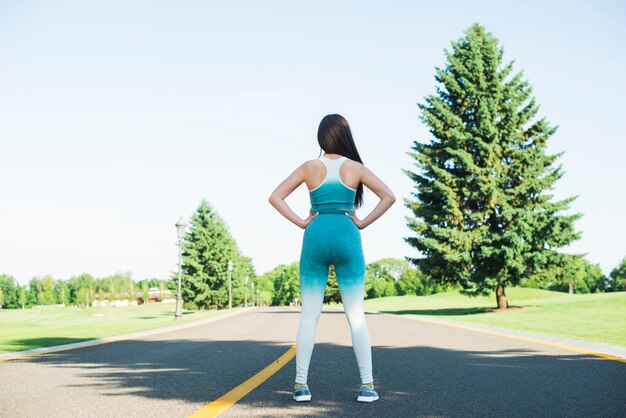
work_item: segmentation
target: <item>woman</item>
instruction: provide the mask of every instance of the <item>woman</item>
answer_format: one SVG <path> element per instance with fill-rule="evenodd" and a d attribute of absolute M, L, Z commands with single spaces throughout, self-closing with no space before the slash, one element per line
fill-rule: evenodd
<path fill-rule="evenodd" d="M 377 400 L 378 396 L 373 385 L 370 338 L 363 308 L 365 276 L 365 266 L 360 231 L 380 217 L 396 200 L 391 190 L 363 164 L 356 147 L 347 120 L 338 114 L 330 114 L 323 118 L 318 129 L 318 142 L 325 155 L 305 162 L 275 188 L 268 201 L 287 219 L 305 230 L 300 259 L 300 285 L 302 300 L 302 309 L 296 341 L 296 374 L 293 398 L 297 401 L 308 401 L 312 398 L 307 383 L 308 368 L 314 344 L 317 324 L 320 315 L 330 263 L 334 265 L 344 308 L 351 330 L 353 346 L 360 373 L 361 384 L 357 401 L 370 402 Z M 311 198 L 311 209 L 306 219 L 302 219 L 294 213 L 285 201 L 286 197 L 305 182 Z M 370 214 L 363 219 L 358 219 L 354 212 L 363 202 L 363 184 L 381 199 Z"/>

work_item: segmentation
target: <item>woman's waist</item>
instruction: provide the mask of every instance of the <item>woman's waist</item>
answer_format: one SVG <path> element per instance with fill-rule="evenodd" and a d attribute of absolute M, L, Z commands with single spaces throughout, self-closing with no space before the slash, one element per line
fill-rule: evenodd
<path fill-rule="evenodd" d="M 349 203 L 341 202 L 328 202 L 326 203 L 311 203 L 312 213 L 329 214 L 339 214 L 344 215 L 345 213 L 354 214 L 354 206 Z"/>
<path fill-rule="evenodd" d="M 305 229 L 305 235 L 313 233 L 313 234 L 317 235 L 321 230 L 323 234 L 337 235 L 337 236 L 341 235 L 357 233 L 360 231 L 352 219 L 344 214 L 346 212 L 336 213 L 330 213 L 321 213 L 313 218 Z"/>

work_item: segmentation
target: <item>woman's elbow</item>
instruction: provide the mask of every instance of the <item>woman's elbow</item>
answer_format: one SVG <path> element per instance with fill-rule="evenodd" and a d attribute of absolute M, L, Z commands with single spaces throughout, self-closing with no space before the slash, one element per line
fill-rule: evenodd
<path fill-rule="evenodd" d="M 277 203 L 280 199 L 276 194 L 273 194 L 269 196 L 268 201 L 271 205 L 275 207 Z"/>

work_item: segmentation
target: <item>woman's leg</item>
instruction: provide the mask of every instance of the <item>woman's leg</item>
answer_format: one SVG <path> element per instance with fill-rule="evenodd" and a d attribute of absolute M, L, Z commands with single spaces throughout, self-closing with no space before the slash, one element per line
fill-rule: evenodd
<path fill-rule="evenodd" d="M 296 375 L 295 382 L 303 384 L 307 383 L 308 371 L 315 340 L 317 324 L 320 316 L 324 293 L 324 287 L 315 286 L 301 289 L 302 305 L 302 309 L 300 317 L 300 324 L 298 330 L 296 341 Z"/>
<path fill-rule="evenodd" d="M 346 263 L 342 263 L 335 265 L 335 270 L 339 286 L 345 313 L 350 326 L 354 351 L 358 365 L 362 383 L 369 383 L 373 382 L 372 371 L 371 348 L 370 337 L 364 311 L 365 262 L 364 261 L 360 244 L 360 239 L 355 238 L 350 260 Z"/>
<path fill-rule="evenodd" d="M 296 383 L 306 384 L 310 360 L 314 346 L 317 324 L 320 316 L 326 284 L 329 272 L 329 266 L 325 250 L 324 236 L 316 226 L 323 224 L 322 216 L 317 216 L 315 226 L 312 222 L 305 231 L 299 266 L 300 284 L 300 290 L 302 301 L 302 307 L 299 326 L 296 339 Z"/>
<path fill-rule="evenodd" d="M 324 298 L 324 292 L 328 278 L 328 258 L 325 232 L 328 220 L 324 215 L 320 215 L 311 222 L 304 232 L 300 257 L 300 294 L 302 298 L 302 312 L 300 316 L 300 324 L 296 338 L 296 383 L 306 383 L 309 370 L 309 365 L 315 342 L 315 336 Z"/>

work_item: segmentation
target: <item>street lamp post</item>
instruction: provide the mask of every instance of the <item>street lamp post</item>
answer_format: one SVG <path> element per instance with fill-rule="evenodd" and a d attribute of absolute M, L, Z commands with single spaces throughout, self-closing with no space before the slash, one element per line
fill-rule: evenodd
<path fill-rule="evenodd" d="M 248 307 L 247 299 L 248 295 L 248 285 L 249 277 L 247 276 L 246 275 L 244 279 L 245 287 L 245 302 L 244 307 Z"/>
<path fill-rule="evenodd" d="M 184 234 L 187 225 L 183 217 L 180 217 L 175 225 L 177 229 L 178 241 L 179 253 L 178 276 L 178 283 L 177 298 L 175 314 L 175 320 L 182 318 L 182 299 L 181 290 L 182 268 L 182 238 Z"/>
<path fill-rule="evenodd" d="M 255 304 L 255 297 L 254 299 L 255 293 L 255 284 L 253 281 L 251 285 L 252 287 L 252 305 L 254 308 Z"/>
<path fill-rule="evenodd" d="M 229 260 L 227 265 L 228 271 L 228 286 L 229 300 L 228 305 L 229 309 L 232 309 L 232 276 L 233 262 Z"/>
<path fill-rule="evenodd" d="M 260 305 L 260 301 L 259 303 L 260 295 L 260 289 L 257 288 L 256 290 L 257 294 L 257 305 L 261 306 Z"/>

